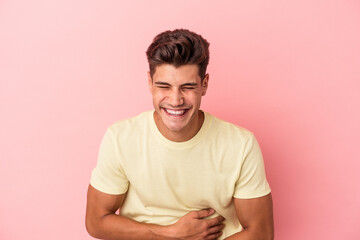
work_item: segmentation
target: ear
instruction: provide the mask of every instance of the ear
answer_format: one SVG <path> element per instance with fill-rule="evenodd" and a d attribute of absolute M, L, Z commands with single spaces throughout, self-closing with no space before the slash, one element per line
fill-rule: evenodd
<path fill-rule="evenodd" d="M 209 74 L 206 74 L 203 80 L 201 85 L 202 91 L 202 96 L 204 96 L 206 94 L 208 86 L 209 78 Z"/>
<path fill-rule="evenodd" d="M 150 93 L 152 93 L 153 82 L 149 71 L 147 72 L 148 80 L 148 85 Z"/>

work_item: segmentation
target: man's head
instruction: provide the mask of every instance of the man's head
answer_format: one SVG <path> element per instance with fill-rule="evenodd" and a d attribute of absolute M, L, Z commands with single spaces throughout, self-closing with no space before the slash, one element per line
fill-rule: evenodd
<path fill-rule="evenodd" d="M 203 123 L 204 117 L 203 113 L 199 111 L 202 97 L 206 92 L 208 84 L 209 76 L 206 72 L 206 68 L 209 61 L 209 43 L 198 34 L 186 30 L 180 29 L 181 30 L 167 31 L 157 35 L 147 51 L 147 55 L 150 67 L 148 74 L 148 78 L 149 88 L 153 98 L 153 104 L 155 109 L 154 118 L 156 124 L 161 133 L 170 140 L 175 141 L 185 141 L 191 139 L 198 131 Z"/>
<path fill-rule="evenodd" d="M 157 67 L 163 64 L 170 64 L 176 67 L 184 65 L 198 65 L 199 76 L 203 80 L 206 74 L 206 70 L 209 60 L 209 42 L 200 35 L 185 29 L 177 29 L 173 31 L 166 31 L 161 33 L 156 36 L 151 44 L 146 51 L 151 77 L 154 75 Z"/>

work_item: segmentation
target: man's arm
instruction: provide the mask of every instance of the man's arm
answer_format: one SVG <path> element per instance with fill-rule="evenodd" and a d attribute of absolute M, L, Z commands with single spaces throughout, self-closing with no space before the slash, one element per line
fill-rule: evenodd
<path fill-rule="evenodd" d="M 96 238 L 107 239 L 125 239 L 129 240 L 142 239 L 187 239 L 191 240 L 200 239 L 217 239 L 222 233 L 223 226 L 222 222 L 224 218 L 220 216 L 210 219 L 202 219 L 214 214 L 214 210 L 210 209 L 190 212 L 181 218 L 174 224 L 167 226 L 163 226 L 152 224 L 141 223 L 120 215 L 115 214 L 116 211 L 121 208 L 123 202 L 126 194 L 114 195 L 106 194 L 97 190 L 90 185 L 89 185 L 87 198 L 86 221 L 86 228 L 90 235 Z"/>
<path fill-rule="evenodd" d="M 240 222 L 244 229 L 244 230 L 231 236 L 225 239 L 230 240 L 273 240 L 274 238 L 273 210 L 271 193 L 266 196 L 252 199 L 240 199 L 234 198 L 234 203 L 237 215 Z"/>

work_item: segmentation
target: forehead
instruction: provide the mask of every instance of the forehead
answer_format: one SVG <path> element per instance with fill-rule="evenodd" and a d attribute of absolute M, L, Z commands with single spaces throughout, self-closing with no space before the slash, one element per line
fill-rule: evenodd
<path fill-rule="evenodd" d="M 198 66 L 194 64 L 183 65 L 178 67 L 173 66 L 175 65 L 167 64 L 163 64 L 161 65 L 156 67 L 155 72 L 153 76 L 153 80 L 156 82 L 157 81 L 167 82 L 177 84 L 175 83 L 192 82 L 196 82 L 201 81 L 201 79 L 198 73 Z"/>

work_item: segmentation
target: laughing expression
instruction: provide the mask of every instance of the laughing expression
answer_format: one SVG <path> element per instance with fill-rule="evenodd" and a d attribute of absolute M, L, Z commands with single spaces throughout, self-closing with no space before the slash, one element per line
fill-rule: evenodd
<path fill-rule="evenodd" d="M 191 139 L 200 129 L 204 119 L 203 113 L 199 110 L 202 96 L 204 96 L 206 92 L 208 84 L 208 74 L 201 82 L 201 78 L 198 73 L 198 65 L 184 65 L 176 68 L 176 67 L 170 64 L 163 64 L 156 67 L 156 70 L 152 78 L 148 72 L 149 85 L 150 91 L 153 97 L 153 104 L 155 109 L 154 118 L 156 124 L 160 132 L 169 140 L 179 142 Z"/>

